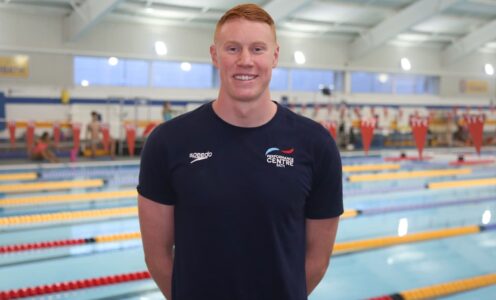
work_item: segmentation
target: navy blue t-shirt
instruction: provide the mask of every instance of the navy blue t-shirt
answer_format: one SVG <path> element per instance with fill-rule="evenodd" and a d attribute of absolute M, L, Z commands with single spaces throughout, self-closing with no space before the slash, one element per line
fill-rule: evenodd
<path fill-rule="evenodd" d="M 256 128 L 236 127 L 224 121 L 213 112 L 212 103 L 208 103 L 191 112 L 178 117 L 159 126 L 151 133 L 142 152 L 138 191 L 142 196 L 162 204 L 175 206 L 175 251 L 172 286 L 172 296 L 174 300 L 212 299 L 221 300 L 300 300 L 307 299 L 305 272 L 305 218 L 318 219 L 337 217 L 343 212 L 342 195 L 342 173 L 339 152 L 332 137 L 320 124 L 298 115 L 279 105 L 276 114 L 268 123 Z"/>

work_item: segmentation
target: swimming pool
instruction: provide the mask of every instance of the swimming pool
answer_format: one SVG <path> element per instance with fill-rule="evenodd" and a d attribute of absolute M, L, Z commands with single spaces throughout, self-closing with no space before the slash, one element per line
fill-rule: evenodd
<path fill-rule="evenodd" d="M 358 216 L 341 219 L 336 243 L 389 237 L 475 225 L 487 226 L 487 230 L 456 236 L 333 254 L 328 272 L 309 300 L 362 299 L 398 293 L 403 291 L 496 272 L 496 231 L 492 230 L 496 213 L 496 185 L 491 183 L 473 187 L 431 189 L 426 187 L 432 182 L 463 181 L 496 178 L 495 164 L 452 167 L 443 160 L 433 159 L 432 163 L 403 161 L 397 170 L 344 172 L 345 209 L 359 211 Z M 135 210 L 136 200 L 135 189 L 139 167 L 137 161 L 122 162 L 65 164 L 57 165 L 1 166 L 0 175 L 28 173 L 36 174 L 34 179 L 0 180 L 0 220 L 0 247 L 10 245 L 11 249 L 0 254 L 0 287 L 1 291 L 38 286 L 38 292 L 55 283 L 74 281 L 75 288 L 58 294 L 61 298 L 74 299 L 112 298 L 117 299 L 162 299 L 151 279 L 118 280 L 118 284 L 91 284 L 91 279 L 108 277 L 118 274 L 138 273 L 146 270 L 140 240 L 131 234 L 140 231 Z M 349 177 L 358 174 L 378 174 L 396 172 L 409 172 L 444 169 L 448 170 L 471 168 L 469 173 L 447 176 L 350 182 Z M 496 284 L 490 286 L 452 295 L 450 299 L 488 299 L 496 297 Z M 50 190 L 46 184 L 57 182 L 84 182 L 89 180 L 102 180 L 91 186 L 79 186 Z M 384 164 L 379 156 L 368 158 L 343 158 L 344 165 Z M 15 191 L 1 191 L 6 186 L 17 186 Z M 27 184 L 41 184 L 27 190 L 23 190 Z M 19 249 L 22 244 L 31 244 L 30 249 Z"/>

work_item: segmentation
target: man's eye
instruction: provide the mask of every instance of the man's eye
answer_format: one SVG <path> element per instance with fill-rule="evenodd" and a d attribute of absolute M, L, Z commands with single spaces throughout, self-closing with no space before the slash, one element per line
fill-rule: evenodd
<path fill-rule="evenodd" d="M 235 47 L 228 47 L 227 50 L 229 52 L 236 52 L 237 50 L 237 48 Z"/>

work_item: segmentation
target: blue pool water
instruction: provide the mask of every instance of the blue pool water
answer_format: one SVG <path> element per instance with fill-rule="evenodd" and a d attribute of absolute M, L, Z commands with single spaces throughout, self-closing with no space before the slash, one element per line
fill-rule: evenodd
<path fill-rule="evenodd" d="M 475 234 L 394 246 L 347 254 L 333 256 L 328 271 L 320 284 L 308 299 L 313 300 L 364 299 L 495 272 L 496 268 L 496 229 Z M 470 225 L 488 225 L 496 223 L 496 185 L 490 186 L 431 190 L 424 188 L 428 182 L 496 177 L 495 164 L 487 166 L 463 167 L 472 169 L 472 174 L 445 177 L 351 183 L 345 180 L 350 175 L 372 172 L 344 173 L 345 209 L 360 209 L 363 213 L 357 217 L 341 220 L 337 238 L 339 242 L 398 235 L 399 224 L 407 225 L 407 232 L 411 233 Z M 147 270 L 143 258 L 141 242 L 137 240 L 0 254 L 0 291 L 72 280 Z M 34 196 L 70 194 L 104 191 L 131 190 L 135 188 L 139 167 L 136 161 L 122 163 L 83 164 L 50 166 L 4 166 L 0 168 L 0 174 L 20 172 L 37 172 L 40 177 L 32 182 L 96 178 L 105 179 L 105 186 L 100 188 L 0 194 L 0 218 L 45 213 L 65 212 L 136 206 L 135 197 L 117 199 L 30 205 L 3 205 L 1 200 Z M 82 238 L 140 231 L 136 215 L 109 218 L 37 224 L 11 225 L 0 225 L 0 246 L 45 241 Z M 133 282 L 68 292 L 60 296 L 64 299 L 96 299 L 101 298 L 130 299 L 163 299 L 152 280 L 141 280 Z M 496 299 L 496 285 L 450 296 L 445 299 Z M 401 170 L 384 172 L 452 168 L 442 161 L 433 161 L 432 164 L 403 162 Z M 384 163 L 379 156 L 358 159 L 344 158 L 344 163 L 363 164 Z M 31 181 L 0 181 L 0 185 L 23 184 Z"/>

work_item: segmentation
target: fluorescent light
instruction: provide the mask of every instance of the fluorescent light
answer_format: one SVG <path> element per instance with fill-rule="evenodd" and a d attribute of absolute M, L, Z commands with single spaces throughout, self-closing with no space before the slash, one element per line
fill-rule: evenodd
<path fill-rule="evenodd" d="M 401 68 L 405 71 L 409 71 L 411 68 L 411 63 L 409 59 L 407 58 L 401 58 L 400 64 L 401 62 Z"/>
<path fill-rule="evenodd" d="M 398 236 L 400 237 L 405 236 L 408 232 L 408 219 L 406 218 L 402 218 L 399 220 L 398 231 Z"/>
<path fill-rule="evenodd" d="M 492 64 L 485 64 L 484 70 L 485 68 L 485 73 L 490 76 L 494 75 L 494 68 Z"/>
<path fill-rule="evenodd" d="M 85 87 L 89 86 L 89 81 L 87 80 L 82 80 L 81 82 L 81 86 Z"/>
<path fill-rule="evenodd" d="M 156 10 L 152 9 L 154 8 L 149 7 L 145 8 L 145 12 L 148 13 L 152 13 Z"/>
<path fill-rule="evenodd" d="M 490 223 L 491 219 L 491 211 L 489 210 L 485 210 L 482 216 L 482 223 L 485 225 Z"/>
<path fill-rule="evenodd" d="M 162 41 L 156 41 L 155 44 L 155 50 L 157 54 L 158 55 L 162 56 L 167 54 L 167 48 L 166 44 Z"/>
<path fill-rule="evenodd" d="M 301 51 L 295 51 L 294 54 L 294 59 L 297 64 L 303 64 L 307 61 L 306 60 L 304 53 Z"/>
<path fill-rule="evenodd" d="M 386 83 L 387 82 L 389 78 L 388 74 L 382 73 L 378 75 L 378 78 L 379 82 L 384 83 Z"/>
<path fill-rule="evenodd" d="M 180 66 L 182 70 L 186 72 L 190 71 L 192 67 L 190 63 L 186 62 L 182 62 Z"/>
<path fill-rule="evenodd" d="M 117 65 L 119 61 L 118 58 L 114 57 L 110 57 L 108 60 L 108 64 L 111 66 L 115 66 Z"/>

